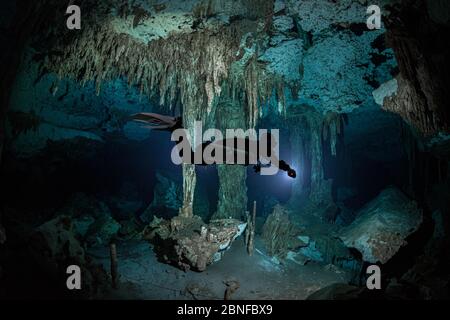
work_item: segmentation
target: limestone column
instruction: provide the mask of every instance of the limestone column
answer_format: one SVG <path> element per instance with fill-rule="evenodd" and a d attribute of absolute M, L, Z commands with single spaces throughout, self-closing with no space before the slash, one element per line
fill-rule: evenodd
<path fill-rule="evenodd" d="M 180 209 L 179 215 L 185 217 L 193 217 L 193 210 L 194 194 L 196 183 L 196 179 L 195 164 L 182 164 L 183 176 L 183 203 Z"/>
<path fill-rule="evenodd" d="M 230 165 L 225 164 L 217 166 L 219 179 L 219 187 L 217 212 L 213 215 L 212 219 L 234 218 L 239 219 L 244 216 L 247 209 L 247 188 L 246 183 L 247 171 L 247 167 L 242 165 Z M 245 120 L 246 116 L 243 104 L 234 102 L 229 98 L 225 98 L 221 97 L 221 102 L 217 105 L 216 116 L 216 125 L 225 135 L 226 129 L 241 129 L 246 130 L 247 125 Z"/>
<path fill-rule="evenodd" d="M 179 215 L 187 218 L 193 216 L 193 207 L 195 190 L 196 182 L 196 177 L 195 164 L 194 164 L 182 163 L 183 187 L 183 201 L 182 206 L 179 211 Z M 195 114 L 195 109 L 191 107 L 185 106 L 185 108 L 183 111 L 183 125 L 188 131 L 191 138 L 191 147 L 195 145 L 194 136 L 194 123 L 196 119 Z M 191 159 L 193 163 L 194 159 Z"/>
<path fill-rule="evenodd" d="M 218 165 L 219 186 L 217 211 L 214 215 L 213 219 L 221 219 L 232 218 L 241 219 L 247 209 L 247 196 L 246 177 L 247 175 L 245 166 L 237 165 Z"/>
<path fill-rule="evenodd" d="M 323 120 L 320 118 L 313 117 L 308 118 L 310 133 L 311 181 L 311 185 L 309 199 L 317 208 L 314 212 L 314 214 L 323 219 L 328 219 L 333 215 L 336 210 L 332 197 L 332 179 L 325 180 L 323 168 L 323 155 L 322 138 Z"/>

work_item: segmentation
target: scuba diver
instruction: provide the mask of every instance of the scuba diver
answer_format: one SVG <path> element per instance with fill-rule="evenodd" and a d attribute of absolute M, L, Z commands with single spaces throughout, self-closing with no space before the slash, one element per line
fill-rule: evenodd
<path fill-rule="evenodd" d="M 244 163 L 237 163 L 247 166 L 255 163 L 250 161 L 252 159 L 261 159 L 258 157 L 259 151 L 259 146 L 257 154 L 250 152 L 250 141 L 249 137 L 245 137 L 245 139 L 234 137 L 234 141 L 230 141 L 226 139 L 215 141 L 210 141 L 204 142 L 196 148 L 201 148 L 201 153 L 208 146 L 214 143 L 214 145 L 223 148 L 223 157 L 228 151 L 228 154 L 233 153 L 234 159 L 239 155 L 244 158 Z M 162 115 L 154 113 L 138 113 L 131 116 L 129 119 L 143 124 L 145 128 L 156 130 L 168 131 L 172 133 L 178 129 L 183 129 L 181 117 L 175 117 Z M 296 171 L 289 166 L 284 160 L 273 161 L 272 139 L 270 139 L 266 136 L 262 141 L 267 141 L 268 148 L 266 149 L 271 151 L 271 156 L 272 162 L 278 163 L 277 168 L 288 173 L 286 174 L 292 178 L 296 178 Z M 270 164 L 263 164 L 258 160 L 256 164 L 252 167 L 256 173 L 262 172 L 260 170 Z M 201 163 L 197 163 L 200 165 L 207 165 L 215 161 L 207 163 L 203 158 Z M 195 152 L 190 148 L 191 152 L 191 159 L 193 159 Z M 180 150 L 180 156 L 182 157 L 183 150 Z M 243 148 L 238 148 L 237 146 L 245 147 Z"/>

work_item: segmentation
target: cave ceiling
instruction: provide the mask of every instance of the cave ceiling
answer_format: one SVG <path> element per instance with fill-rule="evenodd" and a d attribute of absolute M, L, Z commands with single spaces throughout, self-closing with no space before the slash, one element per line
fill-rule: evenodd
<path fill-rule="evenodd" d="M 123 131 L 128 138 L 141 139 L 146 136 L 125 122 L 126 117 L 135 112 L 165 109 L 169 113 L 178 113 L 183 108 L 184 118 L 191 122 L 195 119 L 205 120 L 225 96 L 244 105 L 247 127 L 254 127 L 259 119 L 270 117 L 278 118 L 282 121 L 291 115 L 315 113 L 319 115 L 351 113 L 355 110 L 373 110 L 376 100 L 381 105 L 386 96 L 397 94 L 397 87 L 388 92 L 378 89 L 399 75 L 395 52 L 385 44 L 385 29 L 369 30 L 365 27 L 367 1 L 306 1 L 282 0 L 262 2 L 254 0 L 164 1 L 80 1 L 83 17 L 81 30 L 68 30 L 65 26 L 65 5 L 57 1 L 48 0 L 36 2 L 33 11 L 17 14 L 27 17 L 43 10 L 48 18 L 58 12 L 56 19 L 26 20 L 29 27 L 29 34 L 24 42 L 24 54 L 11 93 L 9 112 L 15 115 L 25 113 L 38 128 L 36 141 L 54 140 L 80 136 L 101 141 L 105 133 Z M 27 151 L 19 141 L 34 141 L 20 135 L 27 134 L 26 130 L 15 135 L 18 150 Z M 398 1 L 379 1 L 383 9 Z M 32 149 L 40 148 L 39 144 L 33 144 Z M 19 93 L 28 91 L 26 96 Z"/>

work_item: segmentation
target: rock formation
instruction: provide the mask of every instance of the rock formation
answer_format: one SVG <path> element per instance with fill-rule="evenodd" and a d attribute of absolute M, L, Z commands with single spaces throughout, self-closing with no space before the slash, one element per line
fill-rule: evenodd
<path fill-rule="evenodd" d="M 281 260 L 285 259 L 288 252 L 292 250 L 294 251 L 301 247 L 306 245 L 298 236 L 300 231 L 290 222 L 288 213 L 285 208 L 279 205 L 276 205 L 273 210 L 272 214 L 268 216 L 262 230 L 262 238 L 266 247 L 268 254 L 276 257 Z"/>
<path fill-rule="evenodd" d="M 69 216 L 59 216 L 58 217 L 45 223 L 37 228 L 30 237 L 30 253 L 32 258 L 45 273 L 55 279 L 61 287 L 65 287 L 66 271 L 67 267 L 71 265 L 76 265 L 81 268 L 82 276 L 82 289 L 81 294 L 87 297 L 93 297 L 102 290 L 106 290 L 107 275 L 101 267 L 96 265 L 87 257 L 85 252 L 79 241 L 75 237 L 73 231 L 73 225 Z"/>
<path fill-rule="evenodd" d="M 450 6 L 444 1 L 423 1 L 411 0 L 390 7 L 390 13 L 386 22 L 387 34 L 387 40 L 394 50 L 399 66 L 401 77 L 397 78 L 398 84 L 398 90 L 396 95 L 386 101 L 383 108 L 400 114 L 403 118 L 414 126 L 425 136 L 434 135 L 440 132 L 449 132 L 449 115 L 447 104 L 449 99 L 448 88 L 450 81 L 450 65 L 447 60 L 449 52 L 442 40 L 442 31 L 449 26 L 448 16 L 450 12 Z"/>
<path fill-rule="evenodd" d="M 410 200 L 397 189 L 393 188 L 389 188 L 381 192 L 379 196 L 366 205 L 358 214 L 354 222 L 342 232 L 341 238 L 346 246 L 355 248 L 362 253 L 363 260 L 373 263 L 379 262 L 386 263 L 403 246 L 407 244 L 406 239 L 410 234 L 417 230 L 422 221 L 422 213 L 415 202 Z"/>
<path fill-rule="evenodd" d="M 221 259 L 222 255 L 228 250 L 234 240 L 243 233 L 246 224 L 234 219 L 211 220 L 209 224 L 204 224 L 198 216 L 188 217 L 178 216 L 168 220 L 155 218 L 144 231 L 144 238 L 150 241 L 153 245 L 156 253 L 161 261 L 172 264 L 184 270 L 189 270 L 204 271 L 208 265 Z"/>

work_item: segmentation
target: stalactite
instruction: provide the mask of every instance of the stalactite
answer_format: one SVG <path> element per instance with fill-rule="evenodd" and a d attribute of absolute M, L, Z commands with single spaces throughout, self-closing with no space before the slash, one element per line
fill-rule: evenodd
<path fill-rule="evenodd" d="M 297 201 L 309 190 L 309 194 L 310 200 L 315 203 L 328 202 L 331 198 L 331 182 L 324 179 L 323 162 L 323 142 L 330 140 L 330 145 L 336 145 L 338 132 L 342 132 L 342 128 L 340 128 L 341 116 L 337 114 L 328 114 L 325 117 L 305 107 L 304 112 L 291 110 L 288 114 L 288 123 L 290 124 L 291 150 L 293 165 L 297 168 L 298 176 L 293 184 L 292 195 L 289 201 L 290 205 L 298 205 Z M 305 173 L 309 173 L 310 177 L 305 176 Z M 306 167 L 309 162 L 310 170 Z M 310 180 L 310 185 L 305 184 Z M 297 107 L 296 109 L 302 110 Z M 332 152 L 334 147 L 332 146 Z"/>
<path fill-rule="evenodd" d="M 310 186 L 306 211 L 322 220 L 327 220 L 332 219 L 333 213 L 336 209 L 332 196 L 332 179 L 325 179 L 323 167 L 323 142 L 324 126 L 327 126 L 327 122 L 323 116 L 314 112 L 305 114 L 305 121 L 307 124 L 309 157 L 311 166 L 310 171 Z M 334 116 L 328 119 L 336 118 Z"/>
<path fill-rule="evenodd" d="M 325 115 L 323 122 L 322 131 L 322 137 L 324 141 L 329 140 L 331 153 L 334 157 L 337 155 L 337 148 L 336 148 L 338 137 L 339 135 L 343 134 L 343 128 L 344 120 L 342 115 L 334 112 L 330 112 Z"/>
<path fill-rule="evenodd" d="M 125 34 L 117 34 L 111 22 L 105 21 L 100 25 L 94 25 L 82 30 L 80 34 L 68 43 L 62 41 L 56 44 L 53 50 L 63 54 L 49 56 L 44 63 L 47 69 L 55 71 L 59 77 L 72 77 L 83 83 L 93 80 L 99 93 L 103 82 L 122 76 L 126 77 L 131 85 L 138 85 L 143 93 L 150 95 L 157 92 L 160 97 L 160 103 L 168 105 L 172 104 L 180 93 L 183 105 L 188 107 L 199 108 L 204 112 L 211 111 L 211 106 L 214 96 L 220 95 L 220 87 L 222 82 L 228 75 L 229 70 L 239 46 L 239 39 L 246 32 L 251 31 L 254 27 L 252 23 L 236 22 L 225 28 L 219 33 L 207 30 L 200 32 L 177 34 L 170 36 L 166 39 L 158 39 L 145 44 Z"/>
<path fill-rule="evenodd" d="M 268 105 L 268 102 L 273 95 L 277 102 L 277 109 L 279 114 L 286 115 L 286 100 L 284 92 L 284 89 L 287 85 L 281 77 L 267 72 L 264 68 L 264 66 L 257 62 L 256 56 L 250 60 L 250 61 L 246 68 L 245 67 L 244 77 L 236 80 L 237 84 L 234 84 L 234 88 L 240 91 L 243 87 L 249 116 L 249 121 L 248 126 L 252 128 L 256 127 L 258 118 L 262 110 L 258 110 L 261 106 Z M 233 96 L 237 97 L 242 96 L 240 93 L 235 93 Z"/>
<path fill-rule="evenodd" d="M 337 128 L 336 121 L 332 121 L 330 124 L 330 129 L 329 127 L 330 133 L 330 138 L 331 154 L 334 156 L 336 156 L 337 152 L 336 151 L 337 133 Z"/>
<path fill-rule="evenodd" d="M 164 38 L 154 40 L 146 44 L 127 34 L 117 32 L 115 28 L 116 19 L 112 16 L 108 5 L 95 4 L 98 12 L 89 14 L 83 18 L 84 23 L 89 24 L 89 28 L 83 28 L 77 35 L 69 34 L 68 38 L 59 36 L 63 30 L 54 30 L 50 27 L 54 45 L 50 50 L 61 54 L 55 55 L 48 55 L 43 63 L 45 69 L 55 72 L 60 78 L 67 77 L 76 78 L 82 85 L 93 80 L 98 94 L 101 90 L 102 82 L 125 76 L 130 84 L 138 86 L 142 94 L 150 95 L 159 94 L 161 105 L 172 105 L 180 95 L 183 107 L 200 109 L 198 113 L 208 113 L 212 111 L 214 98 L 222 94 L 222 84 L 230 75 L 231 67 L 234 62 L 238 65 L 231 79 L 232 96 L 247 103 L 248 127 L 255 127 L 260 113 L 259 108 L 267 102 L 272 96 L 276 97 L 279 112 L 285 115 L 286 105 L 284 90 L 287 85 L 282 77 L 267 71 L 264 63 L 258 62 L 258 57 L 265 44 L 261 41 L 270 27 L 273 4 L 270 0 L 263 3 L 253 0 L 254 8 L 247 1 L 244 6 L 249 6 L 249 14 L 257 19 L 239 19 L 221 27 L 220 32 L 212 29 L 203 29 L 190 33 L 176 33 Z M 199 2 L 192 15 L 200 19 L 213 15 L 220 2 L 207 0 Z M 131 15 L 136 18 L 135 9 L 123 5 L 117 9 L 122 20 Z M 242 64 L 238 62 L 248 48 L 254 48 L 253 52 Z M 98 15 L 107 17 L 98 23 Z M 58 2 L 50 1 L 54 5 L 63 8 Z"/>
<path fill-rule="evenodd" d="M 297 173 L 297 178 L 293 182 L 292 187 L 292 191 L 291 200 L 298 200 L 301 196 L 304 191 L 305 175 L 304 175 L 306 168 L 306 159 L 305 154 L 307 149 L 309 149 L 305 146 L 307 138 L 305 130 L 303 130 L 304 124 L 300 117 L 290 117 L 289 121 L 291 129 L 290 139 L 291 151 L 292 166 L 296 169 Z"/>
<path fill-rule="evenodd" d="M 310 123 L 311 137 L 310 145 L 311 165 L 311 193 L 315 193 L 315 190 L 319 189 L 324 177 L 323 171 L 322 160 L 323 155 L 322 152 L 322 146 L 321 133 L 323 128 L 321 122 L 311 119 Z"/>

